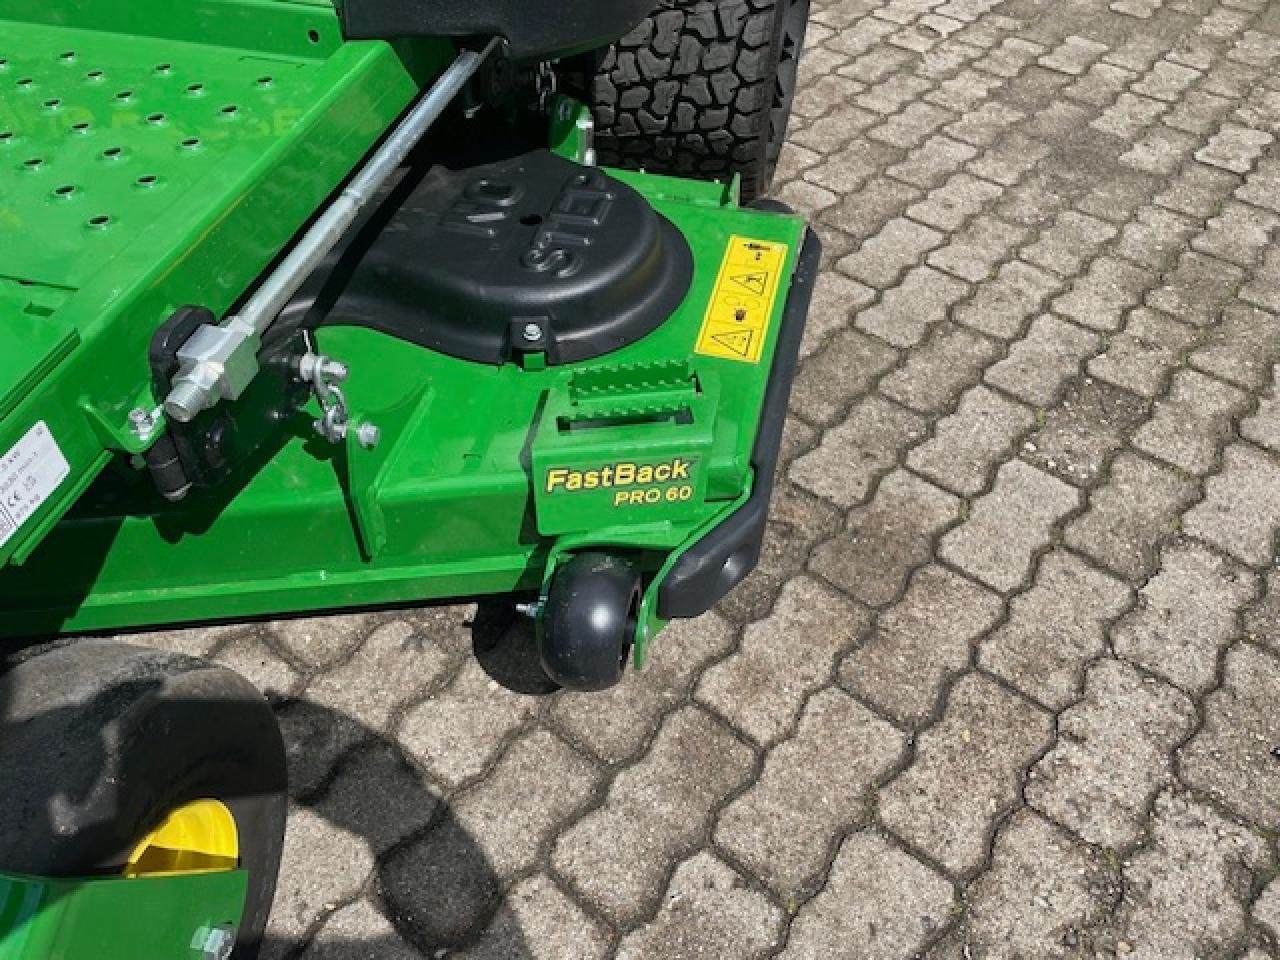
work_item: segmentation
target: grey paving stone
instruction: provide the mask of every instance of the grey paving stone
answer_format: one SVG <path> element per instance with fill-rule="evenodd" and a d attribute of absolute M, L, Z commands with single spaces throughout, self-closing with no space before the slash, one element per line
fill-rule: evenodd
<path fill-rule="evenodd" d="M 1066 527 L 1063 540 L 1070 546 L 1130 580 L 1138 583 L 1149 575 L 1156 563 L 1156 549 L 1161 540 L 1176 532 L 1180 514 L 1198 497 L 1197 485 L 1192 479 L 1176 469 L 1124 451 L 1112 463 L 1106 481 L 1091 493 L 1088 510 Z"/>
<path fill-rule="evenodd" d="M 935 134 L 908 154 L 907 159 L 888 168 L 889 174 L 925 190 L 938 186 L 977 155 L 977 149 L 967 144 L 941 134 Z"/>
<path fill-rule="evenodd" d="M 513 743 L 482 781 L 451 800 L 452 820 L 484 854 L 494 874 L 508 879 L 535 866 L 542 848 L 571 816 L 588 804 L 600 779 L 600 769 L 547 731 L 537 731 Z M 445 901 L 460 894 L 456 884 L 442 894 Z M 434 860 L 429 837 L 424 855 L 428 861 Z"/>
<path fill-rule="evenodd" d="M 1006 187 L 1011 187 L 1016 184 L 1052 154 L 1052 148 L 1027 136 L 1019 130 L 1013 130 L 1003 136 L 964 166 L 967 171 L 977 176 Z"/>
<path fill-rule="evenodd" d="M 1184 526 L 1187 532 L 1218 546 L 1244 562 L 1259 565 L 1271 563 L 1276 557 L 1276 536 L 1280 529 L 1280 464 L 1271 454 L 1243 442 L 1224 450 L 1222 472 L 1206 481 L 1206 499 L 1187 514 Z"/>
<path fill-rule="evenodd" d="M 795 483 L 845 508 L 851 507 L 865 499 L 880 476 L 896 465 L 904 453 L 924 438 L 926 423 L 922 417 L 875 393 L 857 403 L 843 423 L 826 431 L 818 448 L 797 459 L 790 470 L 790 476 Z"/>
<path fill-rule="evenodd" d="M 1041 428 L 1031 433 L 1023 449 L 1027 460 L 1073 484 L 1092 485 L 1103 477 L 1111 455 L 1123 446 L 1129 436 L 1148 416 L 1148 402 L 1139 396 L 1101 381 L 1086 378 L 1070 384 L 1059 404 L 1043 415 Z"/>
<path fill-rule="evenodd" d="M 1160 571 L 1140 590 L 1138 607 L 1115 627 L 1112 638 L 1116 652 L 1188 691 L 1199 694 L 1214 686 L 1219 653 L 1236 637 L 1238 612 L 1254 597 L 1258 589 L 1256 576 L 1194 542 L 1175 542 L 1162 551 Z"/>
<path fill-rule="evenodd" d="M 1271 211 L 1280 213 L 1280 200 L 1277 196 L 1277 191 L 1280 187 L 1280 159 L 1273 157 L 1264 157 L 1250 174 L 1246 177 L 1245 182 L 1236 192 L 1236 198 Z"/>
<path fill-rule="evenodd" d="M 1105 221 L 1070 210 L 1063 212 L 1049 229 L 1034 243 L 1022 251 L 1021 258 L 1034 265 L 1064 275 L 1074 275 L 1105 243 L 1116 235 L 1116 228 Z M 1068 300 L 1063 312 L 1092 318 L 1104 312 L 1096 306 L 1085 307 Z M 1124 271 L 1125 265 L 1117 263 L 1111 265 L 1114 272 Z M 1106 288 L 1108 279 L 1104 278 L 1097 286 Z"/>
<path fill-rule="evenodd" d="M 1173 784 L 1172 753 L 1197 725 L 1195 705 L 1185 694 L 1117 660 L 1105 659 L 1090 667 L 1086 677 L 1084 700 L 1066 709 L 1058 719 L 1058 743 L 1033 769 L 1024 795 L 1031 805 L 1087 842 L 1114 850 L 1127 850 L 1141 840 L 1149 807 L 1156 794 Z"/>
<path fill-rule="evenodd" d="M 373 730 L 384 731 L 395 710 L 444 682 L 456 662 L 438 636 L 422 636 L 409 621 L 398 619 L 381 625 L 373 630 L 351 659 L 316 679 L 308 688 L 308 699 L 351 716 Z M 459 619 L 452 627 L 461 633 L 465 629 Z"/>
<path fill-rule="evenodd" d="M 548 713 L 548 721 L 567 738 L 605 762 L 614 763 L 635 757 L 655 734 L 663 717 L 685 699 L 707 663 L 728 653 L 736 640 L 732 626 L 714 611 L 694 620 L 673 620 L 657 639 L 645 670 L 628 674 L 627 681 L 604 692 L 582 693 L 563 691 L 555 696 Z"/>
<path fill-rule="evenodd" d="M 146 646 L 170 652 L 199 657 L 208 656 L 220 645 L 246 632 L 256 629 L 242 624 L 185 627 L 171 630 L 156 630 L 138 634 L 136 638 L 137 642 Z"/>
<path fill-rule="evenodd" d="M 944 185 L 930 192 L 924 200 L 909 207 L 907 213 L 913 219 L 941 231 L 953 231 L 959 229 L 971 218 L 982 212 L 1002 194 L 1000 186 L 965 173 L 959 173 L 950 178 Z"/>
<path fill-rule="evenodd" d="M 1258 305 L 1273 312 L 1280 312 L 1280 247 L 1268 251 L 1265 255 L 1262 263 L 1251 275 L 1245 286 L 1241 288 L 1240 295 L 1242 299 Z"/>
<path fill-rule="evenodd" d="M 955 119 L 955 113 L 923 101 L 916 101 L 907 105 L 902 111 L 868 132 L 868 138 L 903 148 L 911 148 L 917 146 L 928 136 L 939 128 Z"/>
<path fill-rule="evenodd" d="M 929 254 L 925 261 L 930 265 L 972 283 L 985 280 L 1030 234 L 1027 228 L 983 215 L 977 217 L 958 233 L 952 235 L 949 243 Z"/>
<path fill-rule="evenodd" d="M 1116 254 L 1139 265 L 1153 269 L 1163 269 L 1182 251 L 1185 241 L 1200 231 L 1200 224 L 1188 215 L 1156 206 L 1142 207 L 1126 224 L 1112 247 Z"/>
<path fill-rule="evenodd" d="M 881 380 L 879 388 L 882 393 L 897 402 L 922 413 L 937 414 L 951 408 L 963 392 L 980 377 L 982 372 L 998 355 L 998 348 L 992 340 L 951 322 L 944 322 L 936 326 L 926 341 L 911 351 L 903 365 L 889 373 Z"/>
<path fill-rule="evenodd" d="M 886 163 L 896 158 L 900 152 L 895 148 L 859 140 L 851 143 L 833 156 L 805 170 L 803 175 L 806 180 L 839 194 L 846 194 L 857 190 L 871 178 L 882 172 Z"/>
<path fill-rule="evenodd" d="M 270 944 L 266 957 L 283 957 L 297 941 L 340 906 L 356 898 L 373 872 L 376 863 L 367 843 L 351 832 L 329 823 L 307 808 L 292 808 L 290 814 L 284 845 L 281 870 L 267 931 Z"/>
<path fill-rule="evenodd" d="M 785 583 L 805 569 L 812 549 L 840 529 L 843 519 L 835 505 L 788 482 L 778 485 L 772 501 L 773 519 L 767 524 L 761 560 L 754 573 L 722 600 L 718 608 L 722 614 L 739 624 L 752 622 L 767 615 Z"/>
<path fill-rule="evenodd" d="M 374 956 L 388 960 L 421 960 L 422 955 L 402 939 L 377 905 L 365 898 L 337 910 L 330 915 L 301 956 L 302 960 L 348 960 L 354 955 Z"/>
<path fill-rule="evenodd" d="M 961 500 L 906 471 L 898 470 L 884 478 L 869 504 L 853 511 L 844 530 L 813 552 L 812 569 L 856 598 L 872 606 L 885 605 L 896 597 L 912 570 L 931 558 L 934 538 L 961 517 Z"/>
<path fill-rule="evenodd" d="M 984 386 L 977 386 L 964 395 L 956 412 L 938 421 L 932 438 L 909 452 L 906 463 L 913 469 L 947 489 L 963 495 L 974 495 L 987 487 L 991 472 L 1011 455 L 1021 435 L 1034 425 L 1034 413 L 1030 408 L 1002 396 Z"/>
<path fill-rule="evenodd" d="M 1173 370 L 1200 340 L 1200 334 L 1193 328 L 1180 323 L 1168 316 L 1143 307 L 1129 313 L 1122 332 L 1110 338 L 1106 350 L 1089 361 L 1087 368 L 1089 375 L 1123 388 L 1151 400 L 1162 393 Z"/>
<path fill-rule="evenodd" d="M 795 380 L 791 408 L 811 422 L 820 425 L 830 425 L 838 421 L 845 410 L 859 397 L 868 392 L 876 379 L 894 366 L 898 356 L 894 349 L 882 341 L 855 330 L 841 330 L 832 335 L 821 348 L 804 363 Z"/>
<path fill-rule="evenodd" d="M 946 921 L 954 898 L 950 882 L 870 830 L 851 835 L 841 847 L 824 890 L 801 909 L 791 927 L 791 935 L 780 957 L 786 960 L 821 960 L 841 956 L 864 958 L 868 960 L 897 960 L 914 956 Z"/>
<path fill-rule="evenodd" d="M 271 623 L 268 628 L 283 650 L 304 666 L 314 668 L 328 667 L 348 656 L 358 648 L 372 626 L 367 617 L 357 614 L 321 617 L 302 617 Z"/>
<path fill-rule="evenodd" d="M 1194 238 L 1191 243 L 1194 250 L 1250 268 L 1272 244 L 1280 218 L 1275 214 L 1229 200 L 1219 215 L 1207 221 L 1205 232 Z"/>
<path fill-rule="evenodd" d="M 438 790 L 413 768 L 396 744 L 389 741 L 380 741 L 348 754 L 338 766 L 335 775 L 312 808 L 328 822 L 359 837 L 379 856 L 385 854 L 391 847 L 427 826 L 441 806 Z"/>
<path fill-rule="evenodd" d="M 1144 136 L 1119 158 L 1120 163 L 1137 170 L 1152 174 L 1166 176 L 1173 175 L 1182 167 L 1201 141 L 1197 136 L 1177 130 L 1165 125 L 1157 124 L 1148 130 Z"/>
<path fill-rule="evenodd" d="M 697 689 L 698 699 L 718 712 L 755 741 L 766 746 L 789 734 L 810 695 L 829 681 L 836 658 L 868 630 L 870 620 L 869 611 L 813 578 L 802 576 L 787 583 L 771 616 L 746 627 L 738 651 L 706 671 Z"/>
<path fill-rule="evenodd" d="M 995 278 L 979 285 L 973 298 L 955 311 L 954 317 L 958 322 L 994 337 L 1010 340 L 1020 337 L 1028 320 L 1040 313 L 1042 302 L 1062 287 L 1061 280 L 1051 274 L 1025 263 L 1016 261 L 1001 267 Z"/>
<path fill-rule="evenodd" d="M 871 128 L 880 119 L 876 114 L 849 104 L 844 104 L 816 119 L 804 129 L 791 134 L 794 142 L 821 155 L 837 154 L 855 137 Z M 833 79 L 848 79 L 829 75 Z"/>
<path fill-rule="evenodd" d="M 967 520 L 943 538 L 939 547 L 939 555 L 997 590 L 1010 591 L 1024 580 L 1036 552 L 1049 545 L 1053 526 L 1078 506 L 1080 494 L 1062 481 L 1015 459 L 1001 467 L 992 490 L 975 503 Z"/>
<path fill-rule="evenodd" d="M 981 866 L 998 818 L 1016 804 L 1022 772 L 1049 743 L 1053 725 L 1051 716 L 984 677 L 971 672 L 953 685 L 942 719 L 919 735 L 914 761 L 907 770 L 880 791 L 879 813 L 882 824 L 958 875 L 970 874 Z"/>
<path fill-rule="evenodd" d="M 1243 278 L 1243 272 L 1236 266 L 1202 254 L 1191 252 L 1182 256 L 1175 271 L 1167 275 L 1163 285 L 1149 293 L 1146 299 L 1147 305 L 1163 310 L 1178 319 L 1199 326 L 1207 326 L 1217 321 L 1221 315 L 1221 310 Z"/>
<path fill-rule="evenodd" d="M 1202 344 L 1190 356 L 1191 366 L 1247 389 L 1256 390 L 1267 385 L 1273 364 L 1280 355 L 1280 318 L 1268 312 L 1241 304 L 1231 304 L 1223 313 L 1221 321 L 1207 330 Z"/>
<path fill-rule="evenodd" d="M 748 888 L 742 877 L 710 853 L 703 852 L 685 861 L 676 869 L 663 904 L 655 918 L 623 939 L 615 956 L 620 960 L 642 960 L 659 957 L 681 960 L 711 956 L 750 958 L 763 956 L 777 942 L 782 914 L 765 896 Z"/>
<path fill-rule="evenodd" d="M 607 928 L 584 912 L 546 874 L 538 874 L 516 884 L 506 895 L 492 922 L 475 944 L 456 952 L 446 952 L 446 956 L 460 960 L 559 960 L 570 957 L 576 960 L 601 960 L 609 955 L 613 940 Z"/>
<path fill-rule="evenodd" d="M 1280 939 L 1280 880 L 1273 880 L 1264 890 L 1254 904 L 1252 914 L 1254 919 L 1268 931 L 1273 938 Z M 1264 956 L 1261 951 L 1257 951 L 1260 957 Z"/>
<path fill-rule="evenodd" d="M 1239 176 L 1214 167 L 1191 163 L 1183 169 L 1166 190 L 1155 198 L 1155 203 L 1181 215 L 1199 219 L 1207 219 L 1215 215 L 1229 196 L 1237 189 L 1241 181 Z"/>
<path fill-rule="evenodd" d="M 1275 709 L 1275 694 L 1280 682 L 1280 661 L 1254 646 L 1238 645 L 1227 654 L 1222 685 L 1206 698 L 1204 727 L 1179 754 L 1179 769 L 1185 782 L 1208 793 L 1236 813 L 1263 828 L 1273 831 L 1280 827 L 1280 764 L 1274 750 L 1280 745 L 1280 720 Z"/>
<path fill-rule="evenodd" d="M 1099 109 L 1110 106 L 1134 82 L 1136 75 L 1133 71 L 1104 62 L 1094 64 L 1081 76 L 1064 89 L 1064 96 Z"/>
<path fill-rule="evenodd" d="M 1280 366 L 1273 368 L 1269 388 L 1261 394 L 1256 412 L 1242 421 L 1240 429 L 1242 437 L 1270 450 L 1274 453 L 1280 454 Z"/>
<path fill-rule="evenodd" d="M 1247 610 L 1244 619 L 1245 637 L 1266 646 L 1280 656 L 1280 570 L 1274 570 L 1268 574 L 1266 590 L 1263 597 L 1258 603 Z"/>
<path fill-rule="evenodd" d="M 903 598 L 880 615 L 868 639 L 847 655 L 840 664 L 839 676 L 841 684 L 907 728 L 923 726 L 939 707 L 945 683 L 969 665 L 972 647 L 997 621 L 1004 609 L 999 597 L 991 591 L 944 568 L 930 565 L 915 573 Z"/>
<path fill-rule="evenodd" d="M 770 751 L 758 780 L 722 813 L 714 835 L 718 844 L 786 900 L 806 890 L 821 873 L 838 838 L 852 827 L 866 824 L 870 813 L 871 788 L 888 774 L 904 755 L 906 736 L 840 690 L 830 688 L 817 693 L 806 705 L 795 735 Z"/>
<path fill-rule="evenodd" d="M 819 349 L 833 333 L 845 328 L 851 323 L 853 314 L 869 305 L 875 299 L 875 291 L 837 272 L 824 272 L 817 279 L 810 311 L 801 348 L 801 357 L 807 357 Z"/>
<path fill-rule="evenodd" d="M 888 222 L 880 232 L 866 241 L 858 251 L 842 259 L 837 265 L 840 270 L 860 282 L 879 289 L 887 289 L 897 285 L 904 273 L 922 260 L 925 254 L 943 243 L 943 235 L 936 230 L 905 218 L 899 218 Z"/>
<path fill-rule="evenodd" d="M 1210 140 L 1206 147 L 1196 153 L 1196 159 L 1203 163 L 1239 174 L 1248 173 L 1266 146 L 1273 142 L 1274 138 L 1271 134 L 1234 124 L 1226 124 Z"/>
<path fill-rule="evenodd" d="M 216 654 L 209 659 L 244 676 L 269 699 L 273 700 L 297 692 L 300 680 L 299 673 L 283 660 L 271 649 L 260 631 L 253 630 L 239 632 L 221 645 Z"/>
<path fill-rule="evenodd" d="M 1249 872 L 1268 868 L 1271 858 L 1261 837 L 1228 821 L 1208 807 L 1172 793 L 1164 793 L 1156 800 L 1150 843 L 1133 856 L 1124 873 L 1126 894 L 1115 921 L 1115 945 L 1122 941 L 1130 947 L 1127 956 L 1137 960 L 1164 960 L 1171 957 L 1211 956 L 1227 950 L 1244 932 Z"/>
<path fill-rule="evenodd" d="M 575 891 L 617 923 L 633 923 L 650 914 L 662 896 L 669 863 L 688 854 L 705 831 L 714 809 L 748 781 L 752 764 L 751 751 L 732 736 L 727 727 L 700 709 L 687 706 L 668 717 L 646 756 L 616 777 L 602 806 L 563 833 L 554 848 L 551 861 L 555 869 Z"/>
<path fill-rule="evenodd" d="M 484 772 L 489 763 L 500 753 L 510 737 L 533 716 L 538 708 L 537 697 L 510 691 L 488 676 L 477 661 L 468 659 L 451 684 L 406 712 L 399 727 L 399 740 L 415 761 L 443 784 L 453 787 Z"/>
<path fill-rule="evenodd" d="M 1114 257 L 1101 257 L 1090 265 L 1088 272 L 1077 281 L 1067 293 L 1053 302 L 1053 309 L 1062 315 L 1087 327 L 1103 331 L 1119 330 L 1127 312 L 1141 303 L 1144 293 L 1155 284 L 1157 277 L 1150 272 Z"/>
<path fill-rule="evenodd" d="M 1165 399 L 1156 401 L 1152 418 L 1134 433 L 1133 446 L 1192 474 L 1203 475 L 1214 469 L 1221 448 L 1231 434 L 1233 423 L 1248 407 L 1248 395 L 1236 388 L 1192 370 L 1180 370 L 1174 376 L 1169 393 Z"/>
<path fill-rule="evenodd" d="M 1083 74 L 1093 62 L 1109 51 L 1109 47 L 1105 44 L 1096 42 L 1080 36 L 1068 36 L 1063 43 L 1047 55 L 1040 58 L 1038 62 L 1047 68 L 1076 76 Z"/>
<path fill-rule="evenodd" d="M 1131 604 L 1130 591 L 1121 582 L 1094 569 L 1069 552 L 1056 549 L 1043 558 L 1032 588 L 1011 600 L 1008 620 L 980 645 L 978 663 L 1023 692 L 1057 711 L 1078 698 L 1086 665 L 1106 650 L 1106 626 Z"/>
<path fill-rule="evenodd" d="M 969 295 L 969 285 L 927 266 L 920 266 L 908 271 L 901 284 L 886 292 L 879 303 L 861 313 L 855 321 L 858 328 L 872 334 L 897 347 L 912 347 L 924 340 L 931 329 L 945 319 L 953 306 Z"/>
<path fill-rule="evenodd" d="M 970 907 L 962 919 L 963 946 L 957 948 L 957 957 L 980 957 L 992 960 L 1020 960 L 1031 957 L 1059 960 L 1075 960 L 1078 955 L 1073 934 L 1094 924 L 1110 906 L 1108 894 L 1109 869 L 1091 851 L 1057 827 L 1025 809 L 1014 814 L 998 833 L 994 844 L 991 867 L 974 884 L 967 898 Z"/>
<path fill-rule="evenodd" d="M 881 175 L 870 180 L 859 190 L 843 199 L 842 203 L 823 212 L 822 219 L 848 233 L 859 240 L 867 240 L 880 232 L 889 223 L 905 211 L 908 206 L 925 195 L 922 190 Z"/>
<path fill-rule="evenodd" d="M 984 379 L 986 383 L 1004 390 L 1037 407 L 1049 407 L 1055 403 L 1067 381 L 1077 373 L 1082 363 L 1100 349 L 1102 340 L 1098 335 L 1051 314 L 1045 314 L 1035 319 L 1028 330 L 1026 336 L 1012 345 L 1007 356 L 985 372 Z"/>
<path fill-rule="evenodd" d="M 1015 108 L 1003 103 L 991 101 L 984 103 L 966 112 L 958 119 L 945 128 L 945 132 L 954 138 L 979 147 L 986 147 L 994 143 L 1005 130 L 1026 118 L 1026 114 Z"/>
<path fill-rule="evenodd" d="M 1170 109 L 1167 103 L 1151 98 L 1139 96 L 1130 92 L 1125 92 L 1119 96 L 1114 104 L 1106 109 L 1090 126 L 1094 129 L 1127 141 L 1132 141 Z"/>

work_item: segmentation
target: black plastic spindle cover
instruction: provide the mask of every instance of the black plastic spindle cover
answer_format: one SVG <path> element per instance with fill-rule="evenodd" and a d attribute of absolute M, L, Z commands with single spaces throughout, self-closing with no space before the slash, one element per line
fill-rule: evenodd
<path fill-rule="evenodd" d="M 306 325 L 362 325 L 458 358 L 500 365 L 522 352 L 544 352 L 550 364 L 580 361 L 608 354 L 645 336 L 668 319 L 686 297 L 692 279 L 692 256 L 685 238 L 636 191 L 599 170 L 575 164 L 543 149 L 458 172 L 435 166 L 417 184 L 401 184 L 383 202 L 378 214 L 359 228 L 309 282 L 286 314 L 306 311 Z"/>

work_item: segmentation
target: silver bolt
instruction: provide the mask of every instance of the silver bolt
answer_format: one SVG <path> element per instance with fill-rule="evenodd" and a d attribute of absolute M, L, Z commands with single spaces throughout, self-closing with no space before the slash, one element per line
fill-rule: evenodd
<path fill-rule="evenodd" d="M 357 440 L 363 448 L 372 450 L 377 446 L 380 440 L 380 428 L 371 423 L 367 422 L 362 424 L 357 428 L 356 435 Z"/>
<path fill-rule="evenodd" d="M 515 605 L 515 609 L 517 613 L 530 619 L 536 619 L 540 614 L 544 603 L 540 601 L 526 603 L 522 602 Z"/>
<path fill-rule="evenodd" d="M 523 329 L 523 336 L 526 341 L 535 342 L 542 338 L 543 332 L 541 326 L 535 323 L 527 323 Z"/>
<path fill-rule="evenodd" d="M 197 384 L 187 381 L 178 381 L 165 401 L 165 410 L 168 415 L 179 422 L 188 423 L 212 404 L 209 397 Z"/>
<path fill-rule="evenodd" d="M 234 927 L 220 926 L 209 930 L 200 947 L 202 960 L 229 960 L 234 949 L 236 933 Z"/>
<path fill-rule="evenodd" d="M 142 408 L 135 408 L 128 413 L 128 419 L 131 432 L 140 439 L 147 439 L 155 428 L 155 419 L 153 414 Z"/>

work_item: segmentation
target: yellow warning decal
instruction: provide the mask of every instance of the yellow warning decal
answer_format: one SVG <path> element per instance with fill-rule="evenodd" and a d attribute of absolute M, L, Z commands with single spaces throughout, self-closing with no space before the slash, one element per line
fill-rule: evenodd
<path fill-rule="evenodd" d="M 731 237 L 696 344 L 696 353 L 706 356 L 755 364 L 759 364 L 765 345 L 788 250 L 785 244 L 744 238 L 736 235 Z"/>

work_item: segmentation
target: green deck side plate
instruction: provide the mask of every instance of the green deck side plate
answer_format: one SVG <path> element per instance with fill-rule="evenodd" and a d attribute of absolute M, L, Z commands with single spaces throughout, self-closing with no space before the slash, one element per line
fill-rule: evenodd
<path fill-rule="evenodd" d="M 279 0 L 191 0 L 187 2 L 133 3 L 112 0 L 0 0 L 0 456 L 37 421 L 47 422 L 72 469 L 55 496 L 0 551 L 0 565 L 16 552 L 20 560 L 106 461 L 108 444 L 83 408 L 91 404 L 104 422 L 123 425 L 132 406 L 152 403 L 145 353 L 152 333 L 177 306 L 196 303 L 223 313 L 251 284 L 406 107 L 429 75 L 451 55 L 447 44 L 429 43 L 401 52 L 382 42 L 342 43 L 330 4 Z"/>

